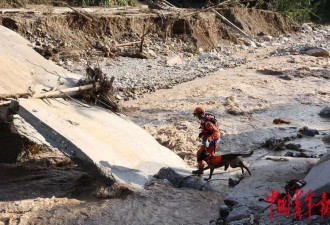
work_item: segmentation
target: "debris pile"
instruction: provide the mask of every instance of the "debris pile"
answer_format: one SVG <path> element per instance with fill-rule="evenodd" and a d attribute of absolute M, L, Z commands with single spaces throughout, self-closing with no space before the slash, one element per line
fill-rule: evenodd
<path fill-rule="evenodd" d="M 78 81 L 77 86 L 84 86 L 90 84 L 96 84 L 100 87 L 93 89 L 85 90 L 80 93 L 85 101 L 89 103 L 93 103 L 116 112 L 121 112 L 121 108 L 118 103 L 115 97 L 116 89 L 113 87 L 114 77 L 109 78 L 107 75 L 105 75 L 99 67 L 86 67 L 86 79 L 82 79 Z"/>

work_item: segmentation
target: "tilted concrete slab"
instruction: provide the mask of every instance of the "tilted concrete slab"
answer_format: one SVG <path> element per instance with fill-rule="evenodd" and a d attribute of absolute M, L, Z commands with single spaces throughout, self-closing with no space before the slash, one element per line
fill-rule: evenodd
<path fill-rule="evenodd" d="M 305 209 L 307 207 L 307 203 L 303 201 L 306 197 L 309 191 L 310 191 L 314 194 L 313 199 L 313 203 L 315 203 L 321 200 L 322 195 L 324 192 L 329 193 L 330 191 L 330 172 L 329 174 L 330 168 L 330 152 L 329 152 L 323 156 L 311 169 L 303 180 L 307 181 L 306 182 L 306 185 L 301 189 L 303 192 L 299 199 L 303 202 L 302 205 Z"/>
<path fill-rule="evenodd" d="M 60 77 L 64 84 L 62 87 L 67 87 L 75 85 L 82 76 L 70 72 L 61 67 L 57 66 L 54 62 L 47 60 L 35 51 L 32 48 L 30 43 L 20 35 L 0 25 L 0 94 L 9 93 L 14 93 L 27 92 L 30 88 L 37 91 L 43 88 L 49 89 L 55 87 L 57 84 Z"/>
<path fill-rule="evenodd" d="M 100 176 L 110 182 L 114 180 L 118 180 L 137 187 L 142 187 L 150 176 L 154 175 L 163 167 L 171 167 L 180 172 L 186 171 L 187 167 L 184 161 L 178 156 L 168 149 L 162 146 L 149 134 L 137 125 L 126 119 L 120 117 L 113 113 L 97 107 L 85 108 L 71 101 L 65 101 L 62 99 L 50 100 L 51 105 L 41 100 L 33 100 L 27 99 L 20 101 L 21 108 L 19 113 L 24 119 L 35 127 L 46 139 L 52 146 L 56 147 L 67 154 L 74 161 L 96 176 Z"/>
<path fill-rule="evenodd" d="M 39 132 L 50 144 L 66 154 L 74 161 L 93 175 L 100 177 L 110 183 L 114 181 L 121 181 L 137 187 L 142 187 L 150 176 L 154 175 L 163 167 L 174 167 L 179 172 L 188 173 L 186 163 L 173 152 L 162 146 L 149 134 L 145 130 L 124 118 L 98 107 L 87 108 L 70 101 L 65 101 L 61 99 L 49 99 L 45 100 L 33 99 L 21 99 L 19 114 Z M 61 88 L 75 86 L 81 75 L 73 74 L 45 59 L 31 48 L 30 43 L 18 34 L 0 25 L 0 94 L 25 92 L 30 88 L 39 90 L 43 88 L 48 89 L 56 86 L 60 77 L 65 83 Z"/>

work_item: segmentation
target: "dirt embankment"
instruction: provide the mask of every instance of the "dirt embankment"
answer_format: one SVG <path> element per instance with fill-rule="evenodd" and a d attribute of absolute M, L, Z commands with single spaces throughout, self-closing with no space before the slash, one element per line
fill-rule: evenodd
<path fill-rule="evenodd" d="M 43 12 L 35 13 L 36 12 L 14 13 L 5 12 L 0 17 L 0 24 L 13 30 L 21 34 L 31 41 L 36 49 L 43 55 L 56 61 L 65 58 L 72 57 L 77 59 L 83 55 L 87 56 L 100 51 L 104 53 L 104 47 L 108 47 L 111 52 L 116 52 L 111 47 L 117 43 L 140 40 L 142 34 L 144 29 L 149 32 L 145 45 L 153 50 L 157 50 L 157 52 L 170 49 L 175 50 L 196 51 L 199 47 L 205 50 L 215 49 L 222 45 L 226 40 L 237 42 L 236 31 L 224 23 L 213 13 L 208 12 L 192 14 L 192 11 L 169 12 L 155 11 L 150 11 L 146 9 L 142 9 L 129 12 L 114 12 L 100 11 L 91 12 L 93 20 L 90 21 L 76 14 L 68 13 L 52 13 L 52 9 L 48 9 Z M 267 11 L 248 9 L 224 9 L 220 12 L 238 26 L 251 35 L 256 35 L 260 33 L 264 33 L 276 36 L 283 33 L 287 33 L 293 30 L 293 26 L 279 14 Z M 171 38 L 177 38 L 175 45 L 166 47 L 173 39 Z M 161 43 L 162 48 L 158 49 L 152 49 L 157 42 Z"/>

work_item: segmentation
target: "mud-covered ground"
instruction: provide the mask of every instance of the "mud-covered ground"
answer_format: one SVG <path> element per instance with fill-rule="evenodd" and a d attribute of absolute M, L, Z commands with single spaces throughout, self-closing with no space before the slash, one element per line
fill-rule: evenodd
<path fill-rule="evenodd" d="M 119 192 L 105 187 L 76 166 L 66 157 L 59 152 L 45 151 L 29 158 L 18 164 L 0 164 L 0 224 L 126 224 L 192 224 L 207 224 L 210 217 L 200 217 L 204 215 L 217 216 L 218 206 L 223 198 L 224 192 L 199 191 L 185 188 L 177 189 L 165 182 L 154 182 L 145 189 L 133 194 L 129 192 Z M 194 214 L 190 212 L 200 212 Z"/>
<path fill-rule="evenodd" d="M 321 27 L 295 34 L 284 33 L 276 38 L 256 37 L 253 41 L 245 40 L 229 45 L 224 45 L 210 56 L 209 51 L 204 50 L 189 54 L 178 52 L 183 62 L 182 65 L 168 66 L 166 61 L 172 57 L 173 49 L 166 55 L 166 51 L 157 51 L 146 46 L 156 54 L 156 59 L 108 58 L 99 58 L 101 68 L 110 75 L 116 76 L 117 86 L 137 85 L 144 86 L 164 85 L 153 89 L 153 93 L 119 93 L 118 100 L 122 101 L 126 114 L 135 122 L 150 132 L 160 143 L 174 151 L 193 167 L 197 164 L 195 154 L 199 146 L 197 138 L 198 130 L 198 121 L 192 117 L 191 111 L 199 104 L 218 117 L 223 138 L 219 151 L 224 152 L 246 152 L 252 149 L 256 151 L 252 157 L 245 159 L 251 170 L 252 177 L 245 175 L 242 183 L 245 188 L 241 197 L 242 203 L 247 204 L 259 197 L 264 197 L 271 189 L 283 187 L 286 178 L 303 178 L 309 166 L 330 148 L 320 140 L 324 135 L 329 133 L 329 120 L 319 117 L 318 113 L 325 106 L 329 105 L 330 97 L 330 69 L 329 58 L 308 56 L 303 53 L 310 47 L 324 47 L 329 49 L 330 27 Z M 19 164 L 0 164 L 0 224 L 173 224 L 208 224 L 210 220 L 218 218 L 218 210 L 226 194 L 242 188 L 239 184 L 234 189 L 228 186 L 228 178 L 238 179 L 240 171 L 232 169 L 225 173 L 220 168 L 214 178 L 225 179 L 209 184 L 216 191 L 202 191 L 185 188 L 173 188 L 167 181 L 157 181 L 146 189 L 134 194 L 107 189 L 89 176 L 66 157 L 56 151 L 43 151 L 42 153 L 32 154 Z M 280 151 L 260 147 L 270 138 L 279 138 L 294 137 L 291 142 L 301 145 L 304 157 L 289 157 L 289 162 L 282 162 L 264 160 L 263 156 L 283 156 L 289 152 L 297 153 L 284 148 Z M 82 62 L 77 62 L 70 58 L 56 61 L 73 71 L 81 72 L 86 59 L 95 60 L 94 56 L 89 58 L 84 56 Z M 320 134 L 313 137 L 304 136 L 297 139 L 298 129 L 304 126 L 318 130 Z M 291 124 L 272 124 L 275 118 L 289 120 Z M 41 22 L 39 33 L 46 27 L 50 32 L 52 28 Z M 254 198 L 244 195 L 254 189 Z M 31 34 L 37 31 L 37 27 L 31 26 Z M 35 39 L 35 45 L 39 35 L 32 35 Z M 125 98 L 133 100 L 123 102 Z M 51 18 L 49 23 L 56 23 Z M 38 41 L 51 39 L 47 37 Z M 200 59 L 203 55 L 208 59 Z M 181 80 L 173 83 L 176 78 Z M 155 90 L 164 87 L 168 89 Z"/>

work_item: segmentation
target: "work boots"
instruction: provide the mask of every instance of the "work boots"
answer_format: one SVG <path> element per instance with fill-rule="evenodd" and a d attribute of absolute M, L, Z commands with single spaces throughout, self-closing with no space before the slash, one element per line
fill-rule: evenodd
<path fill-rule="evenodd" d="M 199 175 L 203 174 L 203 169 L 200 169 L 192 171 L 192 174 L 196 174 Z"/>

